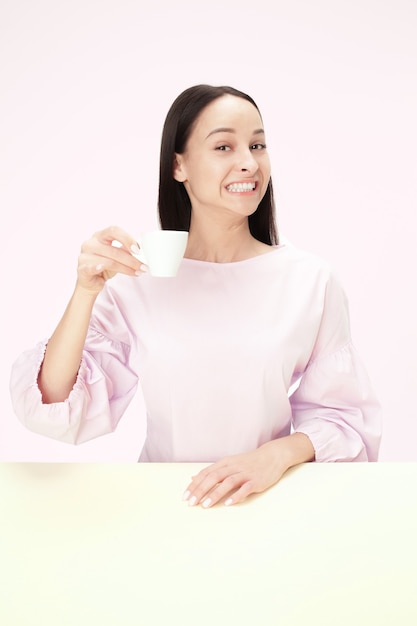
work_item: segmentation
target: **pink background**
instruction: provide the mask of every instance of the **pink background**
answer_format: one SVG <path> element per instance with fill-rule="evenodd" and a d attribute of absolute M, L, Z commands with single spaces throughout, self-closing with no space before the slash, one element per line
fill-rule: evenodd
<path fill-rule="evenodd" d="M 155 0 L 147 8 L 141 0 L 74 0 L 65 3 L 52 0 L 5 0 L 0 6 L 1 89 L 0 144 L 0 200 L 2 212 L 2 351 L 0 451 L 1 461 L 136 461 L 144 438 L 143 402 L 139 393 L 115 433 L 75 448 L 30 433 L 14 417 L 9 398 L 8 383 L 11 363 L 21 352 L 52 332 L 72 291 L 79 245 L 95 231 L 115 222 L 133 234 L 157 225 L 156 206 L 159 143 L 164 116 L 173 99 L 185 88 L 195 83 L 230 84 L 253 95 L 263 114 L 272 163 L 280 230 L 288 240 L 329 260 L 336 269 L 348 293 L 354 341 L 364 359 L 386 417 L 380 458 L 384 461 L 417 461 L 416 370 L 416 341 L 417 53 L 417 4 L 411 0 L 380 1 L 376 0 L 256 0 L 214 0 L 200 4 L 194 0 Z"/>

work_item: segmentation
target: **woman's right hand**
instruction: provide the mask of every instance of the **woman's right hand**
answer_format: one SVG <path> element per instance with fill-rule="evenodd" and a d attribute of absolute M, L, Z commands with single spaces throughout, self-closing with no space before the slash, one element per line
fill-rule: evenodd
<path fill-rule="evenodd" d="M 117 226 L 112 226 L 97 232 L 89 239 L 82 244 L 81 251 L 78 260 L 78 270 L 77 287 L 80 287 L 93 294 L 98 294 L 102 289 L 106 281 L 118 273 L 137 277 L 146 271 L 146 267 L 132 255 L 139 253 L 137 241 L 126 232 Z M 115 246 L 113 242 L 118 242 Z"/>

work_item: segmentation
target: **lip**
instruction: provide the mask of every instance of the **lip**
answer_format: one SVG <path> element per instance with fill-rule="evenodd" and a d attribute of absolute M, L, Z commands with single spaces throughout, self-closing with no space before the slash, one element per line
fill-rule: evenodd
<path fill-rule="evenodd" d="M 253 179 L 242 179 L 240 180 L 235 180 L 231 181 L 225 185 L 226 188 L 231 185 L 236 184 L 246 184 L 250 183 L 255 184 L 256 187 L 259 184 L 257 180 Z"/>

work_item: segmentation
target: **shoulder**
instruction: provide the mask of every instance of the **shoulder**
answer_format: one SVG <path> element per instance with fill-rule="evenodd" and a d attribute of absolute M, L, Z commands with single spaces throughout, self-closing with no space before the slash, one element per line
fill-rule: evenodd
<path fill-rule="evenodd" d="M 326 259 L 317 254 L 299 248 L 291 242 L 285 241 L 282 252 L 281 259 L 281 272 L 286 275 L 288 281 L 301 292 L 305 292 L 314 293 L 321 301 L 346 301 L 346 296 L 344 288 L 336 267 Z"/>
<path fill-rule="evenodd" d="M 328 260 L 325 259 L 319 255 L 299 247 L 283 237 L 282 244 L 286 258 L 292 262 L 296 262 L 313 268 L 331 271 L 331 265 Z"/>
<path fill-rule="evenodd" d="M 285 266 L 289 273 L 299 274 L 312 278 L 316 277 L 325 280 L 332 278 L 337 279 L 337 272 L 334 266 L 327 260 L 319 255 L 298 247 L 288 240 L 284 240 L 282 244 L 281 262 Z"/>

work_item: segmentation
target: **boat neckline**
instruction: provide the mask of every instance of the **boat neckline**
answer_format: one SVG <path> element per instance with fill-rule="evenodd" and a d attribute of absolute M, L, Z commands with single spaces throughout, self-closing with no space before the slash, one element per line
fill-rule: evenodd
<path fill-rule="evenodd" d="M 224 262 L 210 261 L 195 259 L 185 257 L 181 260 L 189 264 L 202 264 L 219 267 L 235 266 L 252 262 L 256 261 L 259 259 L 266 258 L 275 253 L 285 248 L 285 244 L 279 244 L 271 246 L 271 250 L 267 252 L 245 259 L 236 261 Z"/>

